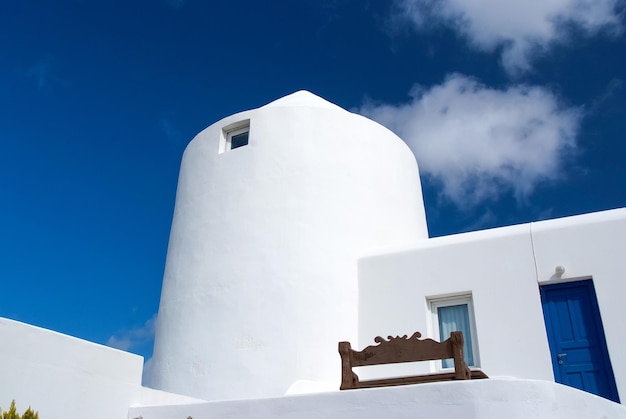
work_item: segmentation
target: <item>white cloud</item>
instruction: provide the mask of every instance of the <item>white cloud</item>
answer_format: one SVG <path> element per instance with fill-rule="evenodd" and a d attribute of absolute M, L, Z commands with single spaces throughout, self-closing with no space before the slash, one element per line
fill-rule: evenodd
<path fill-rule="evenodd" d="M 441 185 L 441 196 L 460 206 L 467 207 L 488 199 L 496 199 L 506 192 L 513 192 L 520 201 L 529 195 L 540 182 L 559 177 L 565 157 L 576 148 L 575 141 L 582 115 L 580 109 L 563 107 L 549 91 L 539 87 L 515 86 L 502 90 L 489 88 L 466 76 L 456 74 L 448 77 L 443 84 L 426 89 L 418 87 L 413 89 L 411 102 L 400 106 L 368 103 L 361 108 L 361 113 L 385 125 L 403 138 L 415 153 L 422 175 L 426 175 Z"/>
<path fill-rule="evenodd" d="M 50 59 L 46 58 L 39 61 L 29 68 L 26 72 L 26 76 L 34 79 L 39 89 L 46 87 L 49 82 L 50 76 L 50 70 L 51 66 Z"/>
<path fill-rule="evenodd" d="M 574 25 L 586 35 L 592 35 L 600 31 L 605 30 L 617 33 L 622 31 L 621 17 L 617 10 L 624 0 L 533 0 L 517 1 L 495 0 L 396 0 L 397 17 L 408 18 L 418 29 L 426 29 L 437 24 L 451 26 L 467 38 L 475 48 L 485 51 L 492 51 L 503 46 L 502 63 L 509 72 L 514 73 L 529 70 L 532 53 L 548 48 L 553 42 L 566 42 L 569 35 L 568 26 Z"/>
<path fill-rule="evenodd" d="M 126 351 L 130 350 L 136 347 L 152 340 L 154 337 L 157 315 L 155 314 L 142 325 L 143 326 L 123 331 L 109 338 L 106 344 L 108 346 Z"/>
<path fill-rule="evenodd" d="M 47 54 L 43 56 L 36 62 L 24 71 L 24 77 L 33 80 L 39 89 L 45 89 L 56 86 L 65 87 L 69 86 L 69 82 L 59 77 L 57 73 L 59 62 L 54 56 Z"/>

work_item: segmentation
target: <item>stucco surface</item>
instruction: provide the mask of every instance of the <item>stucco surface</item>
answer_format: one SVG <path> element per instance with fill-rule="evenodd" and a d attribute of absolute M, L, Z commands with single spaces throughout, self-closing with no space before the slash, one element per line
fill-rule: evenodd
<path fill-rule="evenodd" d="M 403 335 L 418 330 L 431 337 L 433 325 L 429 316 L 428 298 L 450 295 L 471 293 L 473 299 L 480 366 L 489 376 L 508 376 L 554 381 L 551 355 L 548 344 L 539 291 L 540 284 L 593 278 L 606 335 L 607 343 L 619 392 L 623 401 L 626 388 L 626 360 L 623 349 L 626 345 L 626 333 L 623 326 L 623 296 L 626 292 L 626 284 L 623 280 L 622 263 L 626 248 L 626 210 L 621 209 L 591 214 L 443 237 L 370 253 L 359 260 L 359 347 L 370 345 L 376 335 Z M 363 371 L 363 376 L 383 375 L 433 371 L 436 363 L 422 363 L 414 366 L 385 367 Z M 564 275 L 555 275 L 555 266 L 564 266 Z"/>
<path fill-rule="evenodd" d="M 418 330 L 425 336 L 433 336 L 433 327 L 429 314 L 428 298 L 471 293 L 474 304 L 479 364 L 489 376 L 509 376 L 548 380 L 553 379 L 536 276 L 529 224 L 506 228 L 442 237 L 415 244 L 413 248 L 364 258 L 359 261 L 360 329 L 359 348 L 372 344 L 376 335 L 403 335 Z M 376 374 L 401 373 L 410 366 L 380 367 Z M 411 367 L 420 372 L 434 371 L 434 363 L 421 363 Z M 366 369 L 364 377 L 375 372 L 371 369 Z"/>
<path fill-rule="evenodd" d="M 11 320 L 0 318 L 0 393 L 2 406 L 5 410 L 14 398 L 19 405 L 27 404 L 22 410 L 29 405 L 40 413 L 41 418 L 81 417 L 106 418 L 124 418 L 136 387 L 140 387 L 143 362 L 143 358 L 138 356 Z"/>
<path fill-rule="evenodd" d="M 626 292 L 626 284 L 624 270 L 624 258 L 626 254 L 626 208 L 594 213 L 554 220 L 532 223 L 533 241 L 536 254 L 538 281 L 542 284 L 571 281 L 581 279 L 593 279 L 595 289 L 611 361 L 620 398 L 623 404 L 626 398 L 626 338 L 624 296 Z M 557 275 L 555 271 L 556 266 L 562 266 L 566 271 L 561 275 Z"/>
<path fill-rule="evenodd" d="M 132 405 L 152 405 L 196 402 L 200 400 L 174 394 L 169 394 L 141 387 L 143 358 L 139 356 L 12 320 L 0 318 L 0 407 L 7 411 L 12 399 L 16 401 L 19 410 L 23 411 L 29 406 L 38 411 L 41 418 L 69 418 L 120 419 L 127 417 L 128 407 Z"/>
<path fill-rule="evenodd" d="M 156 419 L 205 418 L 251 418 L 311 419 L 326 418 L 330 419 L 429 418 L 490 419 L 529 419 L 559 419 L 626 418 L 626 407 L 587 393 L 545 381 L 491 379 L 468 382 L 450 382 L 336 392 L 311 395 L 294 396 L 272 399 L 219 402 L 182 406 L 132 408 L 128 418 Z"/>
<path fill-rule="evenodd" d="M 336 345 L 339 340 L 357 339 L 357 256 L 367 250 L 428 237 L 417 164 L 410 150 L 399 138 L 382 126 L 306 92 L 298 92 L 272 104 L 228 117 L 201 132 L 187 147 L 182 162 L 160 305 L 153 362 L 153 385 L 161 389 L 211 400 L 280 396 L 297 380 L 338 382 Z M 222 128 L 246 119 L 250 120 L 249 145 L 218 154 Z"/>

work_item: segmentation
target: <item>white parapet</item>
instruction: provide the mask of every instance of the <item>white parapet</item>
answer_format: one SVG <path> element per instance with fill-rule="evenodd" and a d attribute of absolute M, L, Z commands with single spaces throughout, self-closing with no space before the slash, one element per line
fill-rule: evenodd
<path fill-rule="evenodd" d="M 326 393 L 292 396 L 274 399 L 216 402 L 182 406 L 140 407 L 131 409 L 129 418 L 156 419 L 204 418 L 239 419 L 255 418 L 260 419 L 373 419 L 388 418 L 399 419 L 430 418 L 481 419 L 580 419 L 599 418 L 626 419 L 626 407 L 603 398 L 552 382 L 533 380 L 499 379 L 455 381 Z"/>
<path fill-rule="evenodd" d="M 373 121 L 347 111 L 303 90 L 259 108 L 227 117 L 201 132 L 187 147 L 182 161 L 159 312 L 153 363 L 153 385 L 160 389 L 211 400 L 280 396 L 297 380 L 339 383 L 337 341 L 357 339 L 357 256 L 378 247 L 428 238 L 418 168 L 412 152 L 396 135 Z M 238 135 L 248 127 L 248 144 L 229 151 L 231 143 L 240 143 Z"/>
<path fill-rule="evenodd" d="M 81 417 L 98 418 L 124 418 L 137 390 L 141 387 L 141 377 L 143 365 L 142 357 L 12 320 L 0 318 L 0 407 L 7 411 L 12 399 L 16 400 L 18 410 L 23 411 L 30 405 L 43 418 Z"/>
<path fill-rule="evenodd" d="M 140 356 L 9 319 L 0 318 L 0 408 L 4 411 L 8 410 L 11 401 L 15 399 L 18 411 L 23 412 L 29 406 L 40 414 L 41 418 L 123 419 L 127 417 L 129 406 L 133 406 L 191 403 L 197 403 L 201 400 L 142 387 L 141 382 L 144 359 Z"/>

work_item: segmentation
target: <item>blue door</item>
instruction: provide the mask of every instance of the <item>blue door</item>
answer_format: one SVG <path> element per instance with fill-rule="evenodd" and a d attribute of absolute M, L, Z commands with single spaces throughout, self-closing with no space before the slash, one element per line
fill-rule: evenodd
<path fill-rule="evenodd" d="M 552 359 L 555 381 L 559 383 L 573 387 L 619 402 L 618 394 L 606 344 L 602 323 L 592 280 L 586 280 L 541 286 L 542 304 Z"/>

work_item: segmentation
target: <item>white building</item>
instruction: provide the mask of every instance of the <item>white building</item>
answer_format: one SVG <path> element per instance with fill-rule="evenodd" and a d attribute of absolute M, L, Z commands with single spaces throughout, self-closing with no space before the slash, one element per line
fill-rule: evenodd
<path fill-rule="evenodd" d="M 357 342 L 357 258 L 365 251 L 428 237 L 416 159 L 403 141 L 379 124 L 342 109 L 307 92 L 299 92 L 257 109 L 230 116 L 205 129 L 189 144 L 183 156 L 159 312 L 153 360 L 153 383 L 163 390 L 212 399 L 229 399 L 280 396 L 297 380 L 328 381 L 334 384 L 337 377 L 337 341 L 348 339 Z M 248 140 L 247 145 L 232 149 L 237 134 Z"/>
<path fill-rule="evenodd" d="M 471 417 L 626 417 L 626 407 L 612 402 L 626 398 L 626 330 L 622 327 L 624 282 L 620 263 L 626 248 L 626 209 L 429 239 L 416 160 L 406 145 L 388 129 L 306 92 L 298 92 L 262 107 L 225 118 L 200 133 L 189 145 L 183 157 L 166 266 L 153 359 L 154 386 L 163 391 L 140 387 L 141 361 L 139 357 L 0 318 L 0 342 L 10 338 L 14 345 L 0 345 L 0 374 L 0 399 L 29 403 L 45 417 L 67 416 L 68 405 L 76 407 L 69 416 L 142 418 L 221 417 L 327 417 L 414 417 L 416 405 L 424 415 Z M 372 344 L 375 336 L 412 334 L 416 330 L 439 340 L 456 328 L 465 331 L 467 362 L 491 376 L 489 380 L 424 384 L 401 387 L 338 392 L 341 371 L 336 342 L 347 339 L 359 348 Z M 437 371 L 447 366 L 434 362 L 374 369 L 359 374 L 381 375 Z M 23 343 L 45 340 L 47 349 L 22 350 Z M 44 384 L 33 387 L 18 377 L 26 371 Z M 284 394 L 326 391 L 297 397 Z"/>

